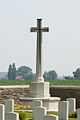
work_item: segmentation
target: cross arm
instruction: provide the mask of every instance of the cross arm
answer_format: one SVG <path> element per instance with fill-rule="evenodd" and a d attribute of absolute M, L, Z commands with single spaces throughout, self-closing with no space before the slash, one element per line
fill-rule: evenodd
<path fill-rule="evenodd" d="M 40 30 L 43 32 L 49 32 L 49 28 L 47 27 L 45 27 Z"/>
<path fill-rule="evenodd" d="M 37 32 L 37 28 L 36 27 L 32 27 L 31 29 L 30 27 L 30 32 Z"/>

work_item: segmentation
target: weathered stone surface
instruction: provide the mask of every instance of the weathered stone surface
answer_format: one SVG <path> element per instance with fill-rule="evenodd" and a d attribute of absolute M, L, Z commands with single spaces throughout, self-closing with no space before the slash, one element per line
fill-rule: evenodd
<path fill-rule="evenodd" d="M 15 103 L 18 103 L 19 105 L 20 101 L 19 98 L 22 97 L 27 97 L 29 93 L 29 88 L 26 87 L 25 89 L 23 85 L 23 88 L 10 88 L 12 87 L 8 88 L 0 88 L 0 103 L 3 104 L 4 104 L 6 99 L 14 99 Z"/>

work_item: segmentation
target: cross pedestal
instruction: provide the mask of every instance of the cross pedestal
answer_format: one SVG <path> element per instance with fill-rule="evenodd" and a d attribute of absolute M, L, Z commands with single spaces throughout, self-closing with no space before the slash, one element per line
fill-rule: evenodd
<path fill-rule="evenodd" d="M 37 27 L 33 27 L 31 28 L 31 32 L 37 32 L 37 43 L 36 58 L 36 78 L 35 82 L 31 82 L 30 87 L 30 91 L 29 98 L 20 98 L 20 100 L 24 102 L 22 103 L 26 105 L 27 104 L 32 106 L 32 101 L 36 99 L 37 100 L 42 100 L 43 102 L 43 106 L 47 108 L 47 110 L 51 110 L 58 111 L 58 103 L 60 100 L 60 98 L 58 97 L 50 97 L 49 90 L 50 86 L 49 88 L 49 82 L 44 82 L 43 76 L 42 73 L 42 32 L 48 32 L 49 30 L 49 28 L 48 27 L 44 27 L 43 29 L 42 24 L 42 19 L 37 19 Z"/>
<path fill-rule="evenodd" d="M 41 98 L 46 97 L 44 98 L 50 97 L 49 90 L 49 82 L 34 82 L 30 84 L 30 97 L 37 98 Z"/>

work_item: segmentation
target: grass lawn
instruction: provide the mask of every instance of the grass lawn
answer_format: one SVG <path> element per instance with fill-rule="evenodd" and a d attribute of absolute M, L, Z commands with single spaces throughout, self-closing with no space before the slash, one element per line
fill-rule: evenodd
<path fill-rule="evenodd" d="M 26 112 L 26 114 L 29 120 L 32 120 L 32 113 L 30 112 Z M 58 115 L 58 113 L 54 112 L 49 112 L 48 115 L 50 114 L 51 116 L 51 114 L 54 115 Z M 76 120 L 76 118 L 69 118 L 69 120 Z"/>
<path fill-rule="evenodd" d="M 80 86 L 80 80 L 49 80 L 51 86 L 56 85 L 64 85 L 69 86 L 67 85 L 72 86 Z"/>
<path fill-rule="evenodd" d="M 80 86 L 80 80 L 47 80 L 49 81 L 51 86 L 56 85 L 67 85 L 76 86 Z M 32 83 L 32 80 L 31 80 L 0 80 L 0 85 L 29 85 L 31 81 Z"/>
<path fill-rule="evenodd" d="M 0 80 L 0 86 L 1 86 L 4 85 L 2 86 L 7 85 L 29 85 L 32 80 Z"/>

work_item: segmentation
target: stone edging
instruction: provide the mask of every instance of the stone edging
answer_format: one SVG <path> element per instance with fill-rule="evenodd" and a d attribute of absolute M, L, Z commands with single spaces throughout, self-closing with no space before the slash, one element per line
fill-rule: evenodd
<path fill-rule="evenodd" d="M 6 86 L 0 86 L 0 88 L 29 88 L 29 85 L 8 85 Z"/>
<path fill-rule="evenodd" d="M 51 86 L 51 88 L 63 88 L 68 89 L 66 88 L 76 89 L 80 89 L 80 86 L 69 86 L 71 85 L 67 86 L 61 85 L 63 86 L 59 85 L 60 86 L 56 85 L 58 86 L 54 85 L 56 86 Z"/>

